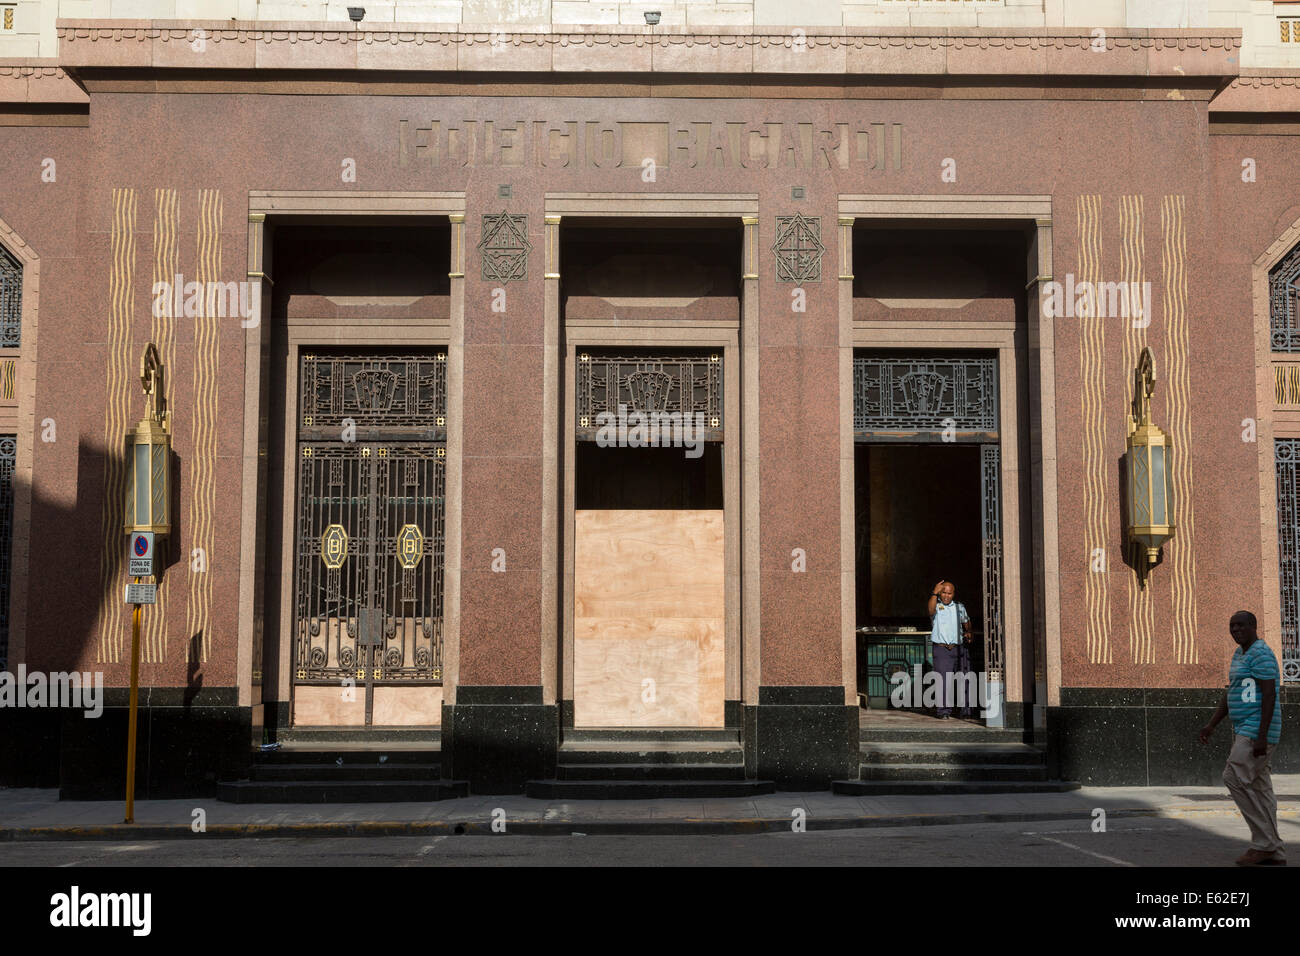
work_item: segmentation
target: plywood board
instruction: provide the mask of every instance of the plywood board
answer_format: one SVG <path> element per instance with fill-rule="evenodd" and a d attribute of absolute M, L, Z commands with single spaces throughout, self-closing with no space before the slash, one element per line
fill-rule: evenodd
<path fill-rule="evenodd" d="M 376 726 L 440 726 L 443 697 L 443 688 L 439 686 L 376 686 L 373 691 L 374 697 L 371 723 Z"/>
<path fill-rule="evenodd" d="M 356 726 L 365 724 L 365 686 L 349 687 L 350 693 L 345 693 L 345 688 L 339 686 L 299 686 L 294 689 L 293 726 Z"/>
<path fill-rule="evenodd" d="M 723 511 L 717 510 L 580 510 L 575 512 L 574 639 L 575 725 L 586 727 L 658 726 L 721 727 L 724 722 L 725 668 L 725 619 Z"/>

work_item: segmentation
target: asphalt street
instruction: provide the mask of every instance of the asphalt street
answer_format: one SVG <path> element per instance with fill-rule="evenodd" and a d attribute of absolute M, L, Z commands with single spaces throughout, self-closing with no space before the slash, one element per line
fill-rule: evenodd
<path fill-rule="evenodd" d="M 190 839 L 126 842 L 13 842 L 0 849 L 0 865 L 77 867 L 114 866 L 435 866 L 855 866 L 1012 866 L 1061 867 L 1230 866 L 1247 845 L 1247 830 L 1239 815 L 1212 812 L 1182 819 L 1128 818 L 1109 821 L 1105 832 L 1093 832 L 1087 821 L 1057 821 L 756 834 L 740 836 L 588 836 L 579 834 L 544 836 L 502 834 L 490 836 L 282 838 L 205 839 L 201 833 Z M 1300 865 L 1300 822 L 1284 818 L 1280 823 L 1283 838 L 1292 848 L 1292 865 Z"/>

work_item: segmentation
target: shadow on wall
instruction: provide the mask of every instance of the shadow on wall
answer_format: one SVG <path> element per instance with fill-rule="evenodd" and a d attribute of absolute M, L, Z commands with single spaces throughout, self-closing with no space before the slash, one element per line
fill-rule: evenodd
<path fill-rule="evenodd" d="M 106 450 L 83 443 L 78 447 L 76 500 L 73 506 L 15 480 L 15 501 L 30 493 L 31 532 L 28 547 L 28 597 L 24 660 L 29 672 L 100 671 L 101 610 L 120 604 L 115 623 L 121 630 L 120 663 L 108 665 L 100 717 L 89 717 L 85 708 L 0 706 L 0 786 L 59 787 L 63 798 L 119 798 L 124 794 L 131 628 L 130 606 L 123 604 L 128 536 L 122 529 L 120 507 L 110 528 L 102 515 L 105 487 L 125 495 L 125 449 L 111 463 Z M 147 688 L 140 693 L 137 741 L 137 794 L 141 799 L 215 792 L 216 780 L 238 773 L 248 760 L 249 716 L 226 689 L 204 691 L 204 666 L 196 653 L 203 636 L 197 632 L 171 644 L 188 649 L 183 686 Z M 188 568 L 179 547 L 183 534 L 178 458 L 172 453 L 172 534 L 167 537 L 163 572 L 173 577 L 172 601 L 185 600 L 175 581 L 184 581 Z M 102 569 L 99 557 L 107 544 L 109 565 Z M 15 674 L 20 662 L 11 653 L 8 670 Z"/>

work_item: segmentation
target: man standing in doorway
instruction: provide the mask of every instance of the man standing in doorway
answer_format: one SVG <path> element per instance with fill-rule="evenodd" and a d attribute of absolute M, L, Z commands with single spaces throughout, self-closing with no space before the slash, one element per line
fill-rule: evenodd
<path fill-rule="evenodd" d="M 940 676 L 939 701 L 937 717 L 950 720 L 955 702 L 954 672 L 965 688 L 965 675 L 969 670 L 969 645 L 972 640 L 970 618 L 963 604 L 955 601 L 955 585 L 942 579 L 933 588 L 928 604 L 932 627 L 930 636 L 934 670 Z M 959 717 L 971 717 L 969 695 L 965 695 Z"/>
<path fill-rule="evenodd" d="M 1280 737 L 1281 712 L 1277 689 L 1279 670 L 1274 652 L 1256 636 L 1256 615 L 1247 611 L 1239 611 L 1230 617 L 1229 632 L 1238 646 L 1231 659 L 1228 687 L 1209 723 L 1199 731 L 1199 743 L 1206 744 L 1223 717 L 1231 715 L 1234 736 L 1223 779 L 1249 827 L 1252 836 L 1251 847 L 1235 862 L 1239 865 L 1286 865 L 1285 854 L 1278 828 L 1276 802 L 1271 783 L 1269 759 Z"/>

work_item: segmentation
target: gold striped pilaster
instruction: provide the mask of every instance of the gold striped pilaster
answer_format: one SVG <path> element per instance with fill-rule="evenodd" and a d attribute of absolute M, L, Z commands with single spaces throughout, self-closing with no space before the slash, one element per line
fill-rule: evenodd
<path fill-rule="evenodd" d="M 1167 377 L 1166 396 L 1168 427 L 1173 443 L 1172 468 L 1176 530 L 1174 539 L 1167 545 L 1171 566 L 1174 659 L 1179 664 L 1199 664 L 1197 636 L 1195 529 L 1191 459 L 1190 396 L 1188 361 L 1188 340 L 1185 212 L 1186 202 L 1184 195 L 1167 195 L 1162 198 L 1161 216 L 1162 234 L 1163 302 L 1167 325 L 1163 362 Z"/>
<path fill-rule="evenodd" d="M 1119 317 L 1124 326 L 1123 367 L 1126 371 L 1135 367 L 1142 348 L 1147 344 L 1147 327 L 1151 316 L 1144 316 L 1136 328 L 1133 313 L 1143 302 L 1141 291 L 1144 278 L 1143 258 L 1144 248 L 1144 201 L 1141 195 L 1120 196 L 1121 253 L 1120 277 L 1126 294 L 1137 289 L 1136 301 L 1130 301 L 1129 315 Z M 1130 658 L 1133 663 L 1149 663 L 1153 661 L 1153 611 L 1149 586 L 1142 586 L 1136 570 L 1130 567 L 1128 575 L 1129 633 Z M 1126 421 L 1129 413 L 1132 388 L 1119 389 L 1114 399 L 1117 421 Z"/>
<path fill-rule="evenodd" d="M 111 192 L 112 216 L 110 239 L 109 309 L 106 350 L 104 495 L 101 505 L 101 595 L 98 619 L 97 663 L 117 663 L 121 661 L 124 641 L 123 624 L 122 563 L 126 546 L 123 527 L 126 486 L 124 447 L 125 433 L 130 424 L 130 398 L 132 394 L 131 321 L 134 306 L 135 232 L 137 209 L 136 189 L 116 188 Z"/>
<path fill-rule="evenodd" d="M 189 584 L 187 615 L 187 662 L 206 662 L 212 649 L 210 614 L 214 509 L 217 418 L 217 362 L 219 335 L 217 304 L 214 298 L 204 294 L 199 316 L 195 318 L 195 336 L 193 354 L 193 399 L 191 409 L 192 433 L 189 529 L 191 533 L 190 549 L 182 555 Z M 207 283 L 220 281 L 222 274 L 221 243 L 222 203 L 220 190 L 204 189 L 199 194 L 196 279 L 202 290 L 209 289 Z M 202 549 L 206 564 L 203 573 L 190 570 L 194 548 Z"/>
<path fill-rule="evenodd" d="M 174 397 L 172 375 L 174 371 L 176 317 L 173 313 L 176 291 L 172 286 L 178 273 L 178 241 L 179 203 L 175 189 L 154 189 L 153 254 L 153 289 L 162 281 L 170 293 L 165 309 L 151 308 L 151 339 L 157 346 L 166 371 L 164 382 L 166 404 L 171 408 Z M 158 579 L 157 604 L 145 618 L 142 652 L 142 661 L 158 664 L 166 659 L 168 630 L 169 581 L 173 575 L 164 574 Z"/>
<path fill-rule="evenodd" d="M 1108 581 L 1111 562 L 1118 556 L 1109 555 L 1107 529 L 1109 513 L 1107 495 L 1109 461 L 1105 443 L 1105 328 L 1094 302 L 1076 303 L 1080 331 L 1082 422 L 1086 567 L 1085 579 L 1087 652 L 1090 663 L 1108 664 L 1113 663 L 1111 641 L 1111 613 Z M 1099 282 L 1102 257 L 1101 196 L 1080 195 L 1077 201 L 1079 282 Z M 1094 571 L 1093 558 L 1095 549 L 1101 549 L 1105 557 L 1104 571 Z"/>

